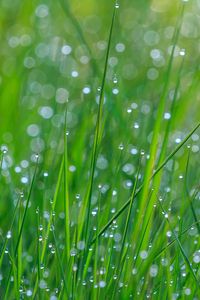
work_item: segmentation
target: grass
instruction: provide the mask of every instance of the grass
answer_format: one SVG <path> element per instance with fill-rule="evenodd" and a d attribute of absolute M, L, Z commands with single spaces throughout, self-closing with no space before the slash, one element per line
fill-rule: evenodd
<path fill-rule="evenodd" d="M 199 59 L 199 1 L 140 1 L 136 3 L 108 1 L 44 1 L 16 2 L 4 1 L 0 4 L 1 60 L 0 143 L 1 150 L 0 163 L 0 299 L 142 299 L 199 299 L 200 295 L 199 204 L 199 97 L 199 70 L 197 66 Z"/>

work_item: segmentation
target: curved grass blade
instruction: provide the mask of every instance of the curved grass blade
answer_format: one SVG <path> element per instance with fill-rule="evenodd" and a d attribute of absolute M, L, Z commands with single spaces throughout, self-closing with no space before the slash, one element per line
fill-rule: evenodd
<path fill-rule="evenodd" d="M 54 211 L 58 196 L 58 194 L 61 184 L 62 177 L 64 166 L 64 159 L 63 157 L 60 167 L 57 181 L 54 195 L 53 200 L 52 207 L 52 211 Z M 50 230 L 53 218 L 53 217 L 51 212 L 50 217 L 47 227 L 46 234 L 46 239 L 44 239 L 44 242 L 43 247 L 41 253 L 40 259 L 41 263 L 43 263 L 45 256 L 46 249 L 47 247 L 48 239 L 50 232 Z M 33 295 L 33 299 L 35 297 L 37 290 L 38 282 L 38 278 L 37 278 L 35 283 Z"/>
<path fill-rule="evenodd" d="M 125 224 L 124 232 L 123 235 L 121 248 L 117 266 L 116 270 L 116 274 L 117 278 L 115 282 L 114 287 L 111 300 L 116 295 L 116 291 L 120 278 L 120 276 L 123 270 L 123 267 L 127 251 L 125 250 L 124 252 L 124 248 L 128 230 L 130 223 L 131 215 L 133 204 L 134 198 L 135 200 L 135 195 L 137 187 L 140 169 L 141 165 L 141 161 L 139 161 L 138 168 L 134 185 L 131 195 L 130 204 L 129 203 L 129 208 Z"/>
<path fill-rule="evenodd" d="M 9 230 L 11 233 L 14 226 L 14 224 L 16 217 L 18 206 L 19 206 L 20 198 L 19 198 L 15 207 L 13 215 L 11 224 L 9 228 L 10 228 Z M 0 270 L 1 268 L 5 252 L 6 247 L 8 242 L 8 239 L 7 236 L 4 242 L 1 250 L 0 259 Z"/>
<path fill-rule="evenodd" d="M 173 46 L 170 57 L 165 77 L 164 82 L 164 87 L 160 99 L 158 106 L 158 110 L 156 116 L 156 120 L 154 124 L 152 140 L 150 146 L 150 158 L 147 163 L 147 166 L 145 170 L 144 180 L 143 187 L 140 199 L 138 203 L 138 209 L 142 212 L 146 210 L 145 214 L 141 221 L 140 214 L 136 215 L 135 220 L 134 233 L 136 241 L 140 231 L 141 223 L 146 232 L 146 238 L 144 239 L 144 243 L 148 244 L 149 231 L 150 233 L 151 225 L 150 223 L 148 228 L 146 228 L 146 223 L 149 222 L 149 217 L 151 213 L 154 204 L 156 200 L 155 198 L 158 190 L 160 186 L 161 174 L 156 178 L 157 182 L 155 185 L 156 190 L 153 197 L 147 202 L 149 190 L 149 186 L 150 184 L 149 179 L 153 173 L 153 171 L 156 165 L 156 159 L 158 151 L 159 141 L 159 137 L 163 120 L 163 117 L 165 109 L 168 89 L 171 76 L 175 50 L 178 40 L 181 28 L 185 5 L 183 4 L 181 8 L 179 17 L 178 17 L 172 42 Z M 163 142 L 163 148 L 161 152 L 161 160 L 165 154 L 165 149 L 167 145 L 168 132 L 166 130 L 166 135 L 163 137 L 167 140 Z M 176 87 L 176 94 L 178 88 L 179 84 Z"/>
<path fill-rule="evenodd" d="M 198 123 L 190 132 L 180 144 L 170 153 L 159 167 L 155 170 L 153 174 L 149 179 L 149 181 L 155 177 L 163 168 L 168 162 L 183 146 L 189 139 L 196 130 L 200 127 L 200 123 Z M 126 209 L 129 206 L 131 199 L 125 202 L 125 203 L 114 215 L 100 231 L 98 235 L 98 237 L 102 235 L 112 223 L 112 222 L 120 216 Z M 143 183 L 139 188 L 135 194 L 135 196 L 136 198 L 141 191 L 143 187 Z M 92 240 L 91 244 L 94 243 L 97 237 L 97 236 Z"/>
<path fill-rule="evenodd" d="M 57 241 L 54 230 L 52 232 L 54 240 L 55 245 L 56 255 L 58 260 L 58 264 L 61 272 L 62 278 L 64 284 L 65 290 L 67 297 L 68 300 L 69 298 L 69 294 L 66 280 L 66 276 L 63 268 L 63 264 L 61 260 L 61 256 L 59 252 Z"/>
<path fill-rule="evenodd" d="M 176 242 L 177 242 L 179 248 L 184 260 L 185 260 L 185 262 L 188 267 L 188 268 L 194 279 L 198 288 L 200 288 L 200 283 L 194 271 L 186 254 L 184 249 L 183 248 L 179 239 L 172 227 L 168 218 L 166 218 L 166 222 L 167 221 L 171 231 L 172 231 L 173 234 Z M 166 213 L 160 201 L 157 202 L 160 204 L 161 209 L 164 214 L 166 214 Z"/>
<path fill-rule="evenodd" d="M 35 169 L 31 183 L 31 184 L 28 195 L 24 212 L 21 222 L 20 226 L 19 231 L 18 237 L 14 252 L 14 257 L 16 257 L 18 251 L 18 247 L 19 247 L 21 241 L 22 233 L 24 227 L 27 211 L 29 206 L 30 200 L 32 194 L 33 188 L 34 185 L 37 172 L 39 157 L 37 154 L 36 159 L 36 164 Z M 12 273 L 12 266 L 11 266 L 7 280 L 5 291 L 5 295 L 7 295 L 9 289 L 10 283 L 10 277 Z"/>
<path fill-rule="evenodd" d="M 96 124 L 94 140 L 93 146 L 91 163 L 90 170 L 90 175 L 88 187 L 86 195 L 84 201 L 83 209 L 81 211 L 82 224 L 80 225 L 80 229 L 78 235 L 78 239 L 79 239 L 82 233 L 84 224 L 84 216 L 86 216 L 86 220 L 84 237 L 86 244 L 86 250 L 88 247 L 88 231 L 90 215 L 91 207 L 91 198 L 93 186 L 94 179 L 94 175 L 98 151 L 98 147 L 100 142 L 101 130 L 101 125 L 103 109 L 104 99 L 104 91 L 105 87 L 107 70 L 108 66 L 108 61 L 110 52 L 112 36 L 113 32 L 114 24 L 116 13 L 116 7 L 114 7 L 114 8 L 110 29 L 108 43 L 104 70 L 101 87 L 100 97 L 98 111 Z"/>

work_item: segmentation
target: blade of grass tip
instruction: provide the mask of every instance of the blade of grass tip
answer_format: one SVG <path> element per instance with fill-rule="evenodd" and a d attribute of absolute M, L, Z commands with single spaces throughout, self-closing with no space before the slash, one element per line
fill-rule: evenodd
<path fill-rule="evenodd" d="M 63 268 L 63 264 L 61 260 L 61 253 L 60 255 L 59 250 L 56 237 L 54 230 L 52 232 L 54 240 L 55 246 L 56 255 L 58 260 L 58 264 L 61 272 L 62 279 L 63 281 L 66 294 L 66 295 L 64 295 L 65 298 L 67 296 L 67 299 L 71 298 L 69 296 L 69 294 L 66 280 L 66 276 Z"/>
<path fill-rule="evenodd" d="M 85 205 L 83 207 L 83 211 L 81 211 L 81 216 L 83 219 L 83 223 L 85 214 L 86 216 L 85 232 L 84 237 L 86 245 L 85 249 L 89 248 L 88 247 L 88 231 L 90 215 L 91 207 L 91 198 L 93 185 L 94 177 L 98 148 L 100 141 L 100 132 L 102 115 L 103 111 L 104 97 L 104 90 L 106 81 L 106 77 L 108 65 L 108 61 L 110 52 L 112 36 L 113 32 L 114 24 L 116 13 L 116 7 L 114 7 L 109 35 L 105 64 L 102 82 L 101 86 L 100 97 L 97 116 L 97 117 L 94 140 L 93 146 L 91 163 L 90 170 L 90 175 L 88 187 L 85 199 L 84 200 Z M 81 230 L 78 235 L 78 239 L 79 238 L 82 230 L 83 225 L 82 223 L 80 230 Z"/>
<path fill-rule="evenodd" d="M 184 249 L 183 248 L 179 239 L 172 227 L 168 217 L 167 216 L 166 221 L 167 221 L 171 231 L 172 232 L 175 239 L 185 262 L 188 267 L 189 270 L 198 288 L 200 288 L 200 284 L 198 279 L 195 273 L 187 256 Z M 159 200 L 158 202 L 159 204 L 163 214 L 166 215 L 166 213 L 163 207 L 161 202 Z"/>
<path fill-rule="evenodd" d="M 22 219 L 21 224 L 19 231 L 19 232 L 16 245 L 14 252 L 14 257 L 16 257 L 19 245 L 21 240 L 22 232 L 24 227 L 27 211 L 29 206 L 30 200 L 32 193 L 35 180 L 37 172 L 39 157 L 38 153 L 36 156 L 36 164 L 33 176 L 31 183 L 31 184 L 28 195 L 24 212 Z M 6 285 L 5 292 L 6 290 L 5 295 L 8 293 L 10 283 L 10 279 L 12 272 L 12 266 L 11 266 L 7 280 Z"/>
<path fill-rule="evenodd" d="M 180 144 L 170 153 L 159 167 L 155 170 L 153 174 L 149 179 L 149 181 L 155 177 L 163 168 L 168 162 L 183 146 L 189 139 L 196 130 L 200 127 L 200 123 L 198 123 L 190 132 Z M 114 215 L 102 228 L 100 231 L 98 236 L 101 236 L 107 229 L 112 223 L 112 222 L 120 216 L 130 204 L 130 199 L 125 202 L 125 203 Z M 143 187 L 143 183 L 138 189 L 136 193 L 135 194 L 135 198 L 140 193 Z M 91 244 L 93 244 L 95 241 L 96 240 L 97 236 L 92 240 Z"/>
<path fill-rule="evenodd" d="M 69 200 L 68 178 L 68 147 L 67 142 L 68 144 L 67 137 L 68 134 L 67 129 L 67 103 L 66 106 L 65 116 L 64 133 L 64 201 L 65 219 L 65 238 L 66 256 L 66 261 L 67 263 L 70 257 L 70 226 L 69 207 L 70 207 Z"/>
<path fill-rule="evenodd" d="M 158 149 L 159 141 L 159 136 L 163 119 L 166 103 L 168 88 L 171 76 L 175 49 L 178 39 L 181 27 L 184 10 L 185 5 L 182 6 L 177 22 L 173 39 L 173 46 L 169 61 L 167 70 L 165 78 L 163 91 L 159 103 L 158 110 L 156 116 L 156 120 L 154 124 L 153 131 L 153 135 L 150 147 L 150 158 L 147 163 L 147 166 L 145 172 L 144 179 L 144 183 L 142 191 L 140 200 L 138 203 L 138 209 L 141 213 L 145 210 L 147 202 L 147 197 L 149 189 L 149 183 L 150 185 L 149 179 L 153 173 L 155 166 Z M 135 237 L 137 241 L 137 237 L 140 233 L 140 227 L 146 228 L 145 222 L 147 222 L 152 209 L 154 202 L 153 204 L 154 196 L 148 204 L 148 207 L 141 223 L 141 214 L 136 215 L 134 230 Z M 150 230 L 151 226 L 148 227 L 146 235 L 149 235 Z M 158 185 L 156 188 L 158 189 Z M 156 197 L 156 192 L 155 195 Z"/>

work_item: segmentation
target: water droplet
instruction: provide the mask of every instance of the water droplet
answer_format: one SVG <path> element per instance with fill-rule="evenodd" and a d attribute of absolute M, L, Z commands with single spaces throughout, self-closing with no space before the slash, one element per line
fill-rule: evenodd
<path fill-rule="evenodd" d="M 97 211 L 95 210 L 92 211 L 92 216 L 96 216 L 97 215 Z"/>
<path fill-rule="evenodd" d="M 193 260 L 193 262 L 197 264 L 200 263 L 200 253 L 199 252 L 195 252 L 197 253 L 194 253 Z"/>
<path fill-rule="evenodd" d="M 185 49 L 181 49 L 179 53 L 181 57 L 182 56 L 185 56 L 186 52 Z"/>
<path fill-rule="evenodd" d="M 118 2 L 115 3 L 115 8 L 119 9 L 118 8 L 120 7 Z"/>
<path fill-rule="evenodd" d="M 116 74 L 115 74 L 113 78 L 113 83 L 116 83 L 114 84 L 118 83 L 118 80 Z"/>
<path fill-rule="evenodd" d="M 141 156 L 144 156 L 145 152 L 146 151 L 142 150 L 140 152 Z"/>
<path fill-rule="evenodd" d="M 12 232 L 9 230 L 7 233 L 6 238 L 9 239 L 12 237 Z"/>
<path fill-rule="evenodd" d="M 51 249 L 51 253 L 54 254 L 55 254 L 55 248 L 53 246 Z"/>
<path fill-rule="evenodd" d="M 191 293 L 191 289 L 190 288 L 186 288 L 184 292 L 186 296 L 187 295 L 190 295 Z"/>
<path fill-rule="evenodd" d="M 3 154 L 5 154 L 9 151 L 6 149 L 4 149 L 2 150 Z"/>
<path fill-rule="evenodd" d="M 148 255 L 147 251 L 143 250 L 140 252 L 140 256 L 142 259 L 146 259 L 148 256 Z"/>
<path fill-rule="evenodd" d="M 78 268 L 77 264 L 74 264 L 73 266 L 73 270 L 75 273 L 78 269 Z"/>
<path fill-rule="evenodd" d="M 132 269 L 132 274 L 135 275 L 137 274 L 137 269 L 135 268 Z"/>
<path fill-rule="evenodd" d="M 106 286 L 106 282 L 104 281 L 100 281 L 99 283 L 99 287 L 102 288 L 104 288 Z"/>
<path fill-rule="evenodd" d="M 164 118 L 165 120 L 169 120 L 171 118 L 171 114 L 169 112 L 165 112 L 164 114 Z"/>
<path fill-rule="evenodd" d="M 85 242 L 83 241 L 79 241 L 77 244 L 77 248 L 80 250 L 84 250 L 85 248 Z"/>
<path fill-rule="evenodd" d="M 76 256 L 77 253 L 77 249 L 73 248 L 70 250 L 70 255 L 72 256 Z"/>
<path fill-rule="evenodd" d="M 119 150 L 123 150 L 124 149 L 124 145 L 121 143 L 118 147 Z"/>
<path fill-rule="evenodd" d="M 136 121 L 133 126 L 135 129 L 139 129 L 140 126 L 139 125 Z"/>
<path fill-rule="evenodd" d="M 171 237 L 172 236 L 172 232 L 171 231 L 167 231 L 166 235 L 168 236 L 166 237 Z"/>
<path fill-rule="evenodd" d="M 27 297 L 31 297 L 32 295 L 32 289 L 31 291 L 30 289 L 26 291 L 26 295 Z"/>
<path fill-rule="evenodd" d="M 75 198 L 78 200 L 80 199 L 80 194 L 76 194 Z"/>

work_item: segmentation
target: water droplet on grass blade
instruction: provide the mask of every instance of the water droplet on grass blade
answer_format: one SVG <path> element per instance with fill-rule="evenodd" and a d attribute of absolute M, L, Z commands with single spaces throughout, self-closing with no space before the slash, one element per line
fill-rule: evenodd
<path fill-rule="evenodd" d="M 123 150 L 124 149 L 124 145 L 121 143 L 118 148 L 119 150 Z"/>
<path fill-rule="evenodd" d="M 185 49 L 181 49 L 180 52 L 180 56 L 185 56 L 186 52 Z"/>
<path fill-rule="evenodd" d="M 10 231 L 8 231 L 6 237 L 8 239 L 10 239 L 12 236 L 12 232 Z"/>
<path fill-rule="evenodd" d="M 106 282 L 104 281 L 100 281 L 99 283 L 99 287 L 102 288 L 104 288 L 106 286 Z"/>
<path fill-rule="evenodd" d="M 113 78 L 113 82 L 115 85 L 118 81 L 116 74 L 115 74 Z"/>
<path fill-rule="evenodd" d="M 140 257 L 145 260 L 148 256 L 148 255 L 147 251 L 143 250 L 140 252 Z"/>

